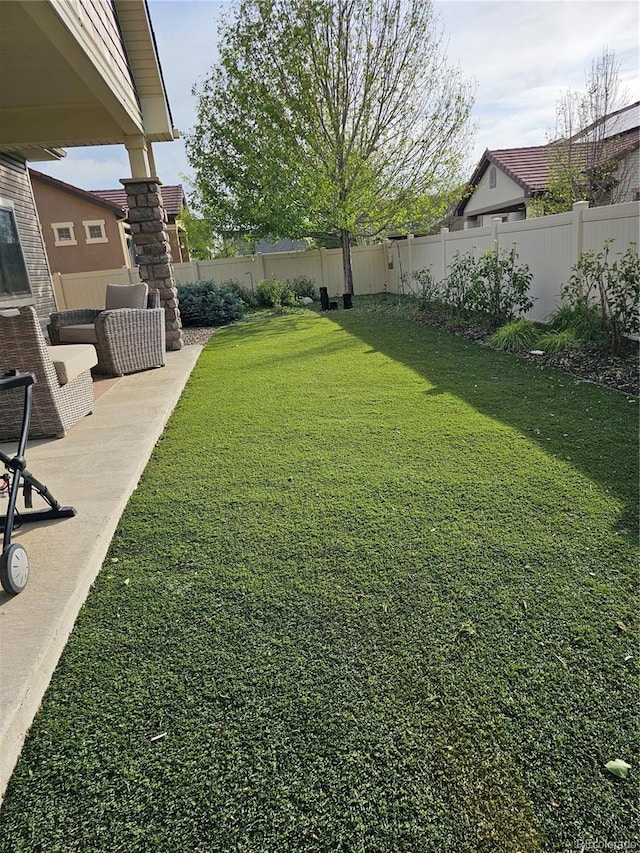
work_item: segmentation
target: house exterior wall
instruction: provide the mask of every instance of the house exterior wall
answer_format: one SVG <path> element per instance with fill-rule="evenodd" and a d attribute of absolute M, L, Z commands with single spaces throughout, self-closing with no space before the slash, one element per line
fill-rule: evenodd
<path fill-rule="evenodd" d="M 624 196 L 620 200 L 621 202 L 634 201 L 640 200 L 640 149 L 635 149 L 624 158 L 618 171 L 617 175 L 624 189 Z"/>
<path fill-rule="evenodd" d="M 490 166 L 485 173 L 465 206 L 465 218 L 492 211 L 499 212 L 505 208 L 524 201 L 525 197 L 523 189 L 507 175 L 497 167 Z M 491 168 L 496 168 L 496 186 L 491 189 L 489 180 Z"/>
<path fill-rule="evenodd" d="M 76 27 L 76 36 L 80 42 L 85 29 L 91 33 L 94 50 L 98 51 L 106 64 L 110 67 L 113 76 L 125 81 L 135 100 L 134 88 L 119 28 L 114 14 L 113 7 L 109 4 L 97 4 L 88 0 L 79 0 L 76 4 L 76 20 L 79 25 L 79 32 Z"/>
<path fill-rule="evenodd" d="M 104 207 L 59 189 L 34 177 L 33 188 L 37 208 L 43 233 L 51 272 L 70 273 L 132 265 L 124 238 L 123 227 L 111 211 Z M 53 223 L 72 223 L 76 245 L 56 245 Z M 83 222 L 104 221 L 105 233 L 108 242 L 104 243 L 87 242 L 86 230 Z"/>
<path fill-rule="evenodd" d="M 50 271 L 45 248 L 41 233 L 26 162 L 6 154 L 0 153 L 0 197 L 6 198 L 13 202 L 17 227 L 37 313 L 41 320 L 46 320 L 51 312 L 56 310 L 56 306 Z"/>

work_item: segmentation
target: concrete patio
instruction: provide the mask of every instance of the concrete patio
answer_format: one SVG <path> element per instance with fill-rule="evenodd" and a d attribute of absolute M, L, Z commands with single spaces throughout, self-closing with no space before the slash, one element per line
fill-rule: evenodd
<path fill-rule="evenodd" d="M 201 346 L 188 346 L 177 352 L 167 352 L 166 367 L 120 378 L 98 397 L 93 414 L 72 427 L 64 439 L 30 442 L 26 454 L 27 468 L 47 487 L 62 505 L 74 505 L 78 514 L 73 518 L 38 524 L 26 524 L 12 535 L 12 542 L 19 542 L 27 549 L 30 565 L 30 580 L 22 593 L 12 597 L 0 589 L 0 799 L 3 795 L 24 741 L 80 609 L 103 562 L 116 526 L 201 352 Z M 1 444 L 7 455 L 15 454 L 15 444 Z M 34 509 L 44 503 L 34 494 Z M 6 498 L 0 504 L 0 515 L 6 511 Z M 24 507 L 20 493 L 17 509 Z"/>

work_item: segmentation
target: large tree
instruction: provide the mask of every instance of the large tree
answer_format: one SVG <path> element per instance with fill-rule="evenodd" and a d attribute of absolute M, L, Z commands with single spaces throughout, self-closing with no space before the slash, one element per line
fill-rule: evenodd
<path fill-rule="evenodd" d="M 225 235 L 338 238 L 343 248 L 345 293 L 353 293 L 350 248 L 353 239 L 384 235 L 389 229 L 406 230 L 429 223 L 444 212 L 458 183 L 469 136 L 469 115 L 474 95 L 458 70 L 447 66 L 442 33 L 435 18 L 431 0 L 241 0 L 220 27 L 220 62 L 194 91 L 198 98 L 198 122 L 187 140 L 188 157 L 196 175 L 194 202 L 219 232 Z"/>
<path fill-rule="evenodd" d="M 625 157 L 630 151 L 627 137 L 619 132 L 615 120 L 606 118 L 624 105 L 626 94 L 621 88 L 619 75 L 620 65 L 613 51 L 604 46 L 599 56 L 593 58 L 590 69 L 586 76 L 584 91 L 568 90 L 561 95 L 556 104 L 556 125 L 552 143 L 549 147 L 550 169 L 549 191 L 544 203 L 544 211 L 550 213 L 570 210 L 574 201 L 587 200 L 593 207 L 616 203 L 625 197 L 630 182 Z"/>

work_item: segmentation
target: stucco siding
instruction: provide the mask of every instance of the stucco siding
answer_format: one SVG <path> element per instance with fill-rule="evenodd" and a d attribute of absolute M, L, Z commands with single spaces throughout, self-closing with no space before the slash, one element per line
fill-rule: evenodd
<path fill-rule="evenodd" d="M 516 203 L 524 201 L 525 195 L 521 187 L 497 167 L 490 167 L 486 171 L 465 207 L 465 216 L 470 216 L 491 209 L 497 210 Z M 496 168 L 496 186 L 491 189 L 489 179 L 491 168 Z"/>
<path fill-rule="evenodd" d="M 50 266 L 52 273 L 73 273 L 98 269 L 109 269 L 128 264 L 128 257 L 123 248 L 120 227 L 114 214 L 107 208 L 62 191 L 51 185 L 40 181 L 34 176 L 33 189 L 44 238 Z M 56 246 L 55 234 L 52 225 L 58 223 L 72 223 L 75 244 Z M 88 243 L 84 222 L 103 222 L 108 243 Z"/>
<path fill-rule="evenodd" d="M 32 190 L 25 162 L 0 152 L 0 197 L 6 198 L 13 202 L 16 220 L 28 275 L 38 315 L 44 321 L 56 307 L 50 272 L 40 229 Z"/>

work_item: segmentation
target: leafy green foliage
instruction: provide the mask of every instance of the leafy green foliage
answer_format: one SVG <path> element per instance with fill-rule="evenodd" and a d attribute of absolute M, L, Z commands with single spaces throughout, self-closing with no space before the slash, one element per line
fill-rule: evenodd
<path fill-rule="evenodd" d="M 517 252 L 513 248 L 509 250 L 490 250 L 477 257 L 471 252 L 461 255 L 456 253 L 444 285 L 444 301 L 455 310 L 462 312 L 476 312 L 487 315 L 495 324 L 513 319 L 516 315 L 526 313 L 533 305 L 528 292 L 533 277 L 527 265 L 519 265 Z"/>
<path fill-rule="evenodd" d="M 184 229 L 187 235 L 187 243 L 190 255 L 193 259 L 200 260 L 206 260 L 215 257 L 215 240 L 210 223 L 203 219 L 195 216 L 187 209 L 183 208 L 178 217 L 178 222 Z"/>
<path fill-rule="evenodd" d="M 219 42 L 220 62 L 197 88 L 198 116 L 193 133 L 187 137 L 187 153 L 195 174 L 195 205 L 222 235 L 284 236 L 339 240 L 345 253 L 345 289 L 351 293 L 350 243 L 354 236 L 381 234 L 391 227 L 402 228 L 436 220 L 445 210 L 459 184 L 473 94 L 457 70 L 446 66 L 442 39 L 434 25 L 431 0 L 368 0 L 309 2 L 305 0 L 242 0 L 221 28 Z"/>
<path fill-rule="evenodd" d="M 258 305 L 265 307 L 278 308 L 285 306 L 292 306 L 296 304 L 296 295 L 292 287 L 289 282 L 284 282 L 274 279 L 263 279 L 258 282 L 256 290 Z"/>
<path fill-rule="evenodd" d="M 258 301 L 256 293 L 249 286 L 242 284 L 238 279 L 229 279 L 223 283 L 224 288 L 228 289 L 236 293 L 239 298 L 244 304 L 247 307 L 254 308 L 258 306 Z"/>
<path fill-rule="evenodd" d="M 552 316 L 549 321 L 550 329 L 558 332 L 571 331 L 579 341 L 589 345 L 604 345 L 604 337 L 601 314 L 597 305 L 589 305 L 580 300 L 571 305 L 565 301 Z"/>
<path fill-rule="evenodd" d="M 601 252 L 585 252 L 574 267 L 569 283 L 562 288 L 562 308 L 552 320 L 552 328 L 572 328 L 581 339 L 591 342 L 602 342 L 615 353 L 619 352 L 626 336 L 640 332 L 640 262 L 636 244 L 631 244 L 624 253 L 618 253 L 615 259 L 610 258 L 613 240 L 607 240 Z"/>
<path fill-rule="evenodd" d="M 315 279 L 305 275 L 299 275 L 290 280 L 287 281 L 296 297 L 301 298 L 306 297 L 314 299 L 318 299 L 318 293 L 316 287 Z"/>
<path fill-rule="evenodd" d="M 540 327 L 534 322 L 521 318 L 504 325 L 496 330 L 488 340 L 488 343 L 495 348 L 508 351 L 516 351 L 534 347 L 540 335 Z"/>
<path fill-rule="evenodd" d="M 449 267 L 448 274 L 443 284 L 444 300 L 448 306 L 459 312 L 467 310 L 469 302 L 469 295 L 477 278 L 477 266 L 475 256 L 470 252 L 461 255 L 457 251 Z"/>
<path fill-rule="evenodd" d="M 224 283 L 219 286 L 213 281 L 204 280 L 188 284 L 181 284 L 177 286 L 181 318 L 184 326 L 223 326 L 241 319 L 244 314 L 244 305 L 233 284 Z"/>
<path fill-rule="evenodd" d="M 259 281 L 256 290 L 256 303 L 260 306 L 270 308 L 280 308 L 284 306 L 293 306 L 298 304 L 298 300 L 303 297 L 317 298 L 315 280 L 305 275 L 302 275 L 283 281 L 275 279 L 264 279 Z"/>
<path fill-rule="evenodd" d="M 441 304 L 443 300 L 443 290 L 440 284 L 436 282 L 430 269 L 424 268 L 412 270 L 411 275 L 402 272 L 401 279 L 402 288 L 417 298 L 422 306 L 426 308 L 435 305 Z"/>

